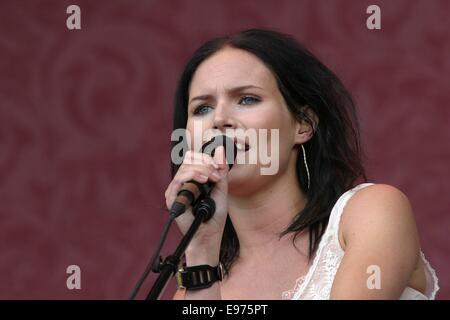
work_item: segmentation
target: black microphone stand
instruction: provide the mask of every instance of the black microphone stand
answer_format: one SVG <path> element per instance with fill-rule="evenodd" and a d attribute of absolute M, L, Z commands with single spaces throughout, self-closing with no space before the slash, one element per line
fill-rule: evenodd
<path fill-rule="evenodd" d="M 194 220 L 185 235 L 184 235 L 174 253 L 170 255 L 161 263 L 160 268 L 159 275 L 145 300 L 156 300 L 160 298 L 166 287 L 171 276 L 173 277 L 177 271 L 178 266 L 182 256 L 202 222 L 208 221 L 215 213 L 215 201 L 209 197 L 205 197 L 199 201 L 193 208 Z"/>

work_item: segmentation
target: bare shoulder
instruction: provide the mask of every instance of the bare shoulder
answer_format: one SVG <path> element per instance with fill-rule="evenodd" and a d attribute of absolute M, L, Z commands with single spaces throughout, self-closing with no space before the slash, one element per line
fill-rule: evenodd
<path fill-rule="evenodd" d="M 392 241 L 403 239 L 408 241 L 417 240 L 417 229 L 413 211 L 408 197 L 400 190 L 392 185 L 384 184 L 374 184 L 357 191 L 349 200 L 344 209 L 341 224 L 341 229 L 344 246 L 347 245 L 348 240 L 362 236 L 368 232 L 380 236 L 388 236 Z"/>
<path fill-rule="evenodd" d="M 405 194 L 397 188 L 386 184 L 376 184 L 358 190 L 348 201 L 344 209 L 339 230 L 339 239 L 345 252 L 334 281 L 331 295 L 332 299 L 398 299 L 409 282 L 418 263 L 420 247 L 416 225 L 410 202 Z M 369 290 L 367 283 L 367 269 L 374 266 L 381 272 L 381 284 L 380 290 Z"/>

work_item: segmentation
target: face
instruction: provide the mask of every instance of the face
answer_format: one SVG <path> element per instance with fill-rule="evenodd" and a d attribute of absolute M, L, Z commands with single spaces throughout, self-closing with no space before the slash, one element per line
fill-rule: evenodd
<path fill-rule="evenodd" d="M 248 150 L 238 150 L 236 162 L 229 174 L 229 194 L 235 194 L 245 192 L 254 192 L 258 189 L 284 173 L 295 163 L 297 152 L 294 147 L 298 142 L 298 135 L 299 125 L 290 112 L 278 88 L 276 80 L 271 72 L 260 59 L 247 51 L 228 47 L 219 51 L 200 64 L 192 79 L 189 90 L 187 131 L 194 137 L 194 126 L 201 127 L 202 131 L 216 129 L 225 133 L 241 130 L 256 129 L 256 133 L 265 128 L 268 132 L 267 137 L 258 136 L 256 141 L 246 140 Z M 269 165 L 263 165 L 260 156 L 262 143 L 266 143 L 269 154 L 272 147 L 271 129 L 279 129 L 279 142 L 276 147 L 278 154 L 278 169 L 275 175 L 261 175 L 261 168 Z M 239 164 L 250 158 L 254 157 L 258 160 L 253 164 Z"/>

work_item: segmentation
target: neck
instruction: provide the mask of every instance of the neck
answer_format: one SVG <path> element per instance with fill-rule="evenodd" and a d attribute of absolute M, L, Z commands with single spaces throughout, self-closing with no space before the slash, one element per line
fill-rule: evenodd
<path fill-rule="evenodd" d="M 295 216 L 303 209 L 306 203 L 306 199 L 299 186 L 295 172 L 295 166 L 290 166 L 284 173 L 277 177 L 264 188 L 249 196 L 241 197 L 229 196 L 229 213 L 238 237 L 240 245 L 240 258 L 244 258 L 250 255 L 272 252 L 280 247 L 281 242 L 286 241 L 292 241 L 291 237 L 283 237 L 281 240 L 279 234 L 284 231 L 290 224 Z"/>

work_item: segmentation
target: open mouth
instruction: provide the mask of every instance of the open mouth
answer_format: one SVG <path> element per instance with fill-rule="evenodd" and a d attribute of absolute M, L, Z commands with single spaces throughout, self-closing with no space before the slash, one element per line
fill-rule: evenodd
<path fill-rule="evenodd" d="M 247 143 L 242 141 L 238 141 L 238 140 L 235 136 L 234 141 L 236 145 L 237 150 L 246 152 L 247 151 L 251 148 L 250 147 Z"/>

